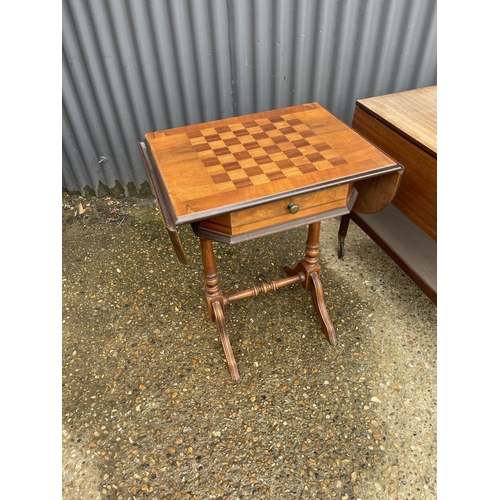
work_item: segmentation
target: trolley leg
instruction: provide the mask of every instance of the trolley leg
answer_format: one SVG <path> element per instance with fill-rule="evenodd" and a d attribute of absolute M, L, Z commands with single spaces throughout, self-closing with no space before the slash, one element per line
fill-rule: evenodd
<path fill-rule="evenodd" d="M 346 214 L 341 217 L 340 225 L 338 233 L 338 258 L 340 259 L 344 257 L 345 253 L 345 248 L 344 243 L 347 233 L 350 220 L 350 214 Z"/>

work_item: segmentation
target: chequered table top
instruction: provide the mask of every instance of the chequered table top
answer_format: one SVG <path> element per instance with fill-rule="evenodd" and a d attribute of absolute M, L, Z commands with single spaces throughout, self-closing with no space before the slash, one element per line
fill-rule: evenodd
<path fill-rule="evenodd" d="M 317 103 L 309 103 L 290 107 L 146 133 L 144 142 L 158 183 L 157 195 L 164 198 L 173 222 L 184 223 L 201 220 L 206 216 L 224 213 L 313 190 L 327 187 L 378 174 L 394 165 L 394 161 Z"/>
<path fill-rule="evenodd" d="M 187 133 L 190 141 L 217 187 L 221 191 L 230 191 L 236 188 L 244 188 L 321 170 L 347 162 L 339 155 L 306 124 L 297 118 L 287 119 L 281 116 L 269 117 L 234 124 L 205 128 Z"/>

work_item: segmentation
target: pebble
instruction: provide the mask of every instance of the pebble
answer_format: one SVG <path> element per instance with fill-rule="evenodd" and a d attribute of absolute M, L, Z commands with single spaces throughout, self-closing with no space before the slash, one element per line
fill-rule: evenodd
<path fill-rule="evenodd" d="M 390 498 L 420 491 L 428 500 L 436 499 L 436 392 L 435 387 L 436 309 L 388 257 L 354 223 L 350 226 L 345 258 L 338 260 L 335 250 L 338 220 L 332 218 L 322 224 L 321 278 L 326 292 L 325 298 L 340 344 L 334 348 L 325 341 L 308 293 L 298 284 L 226 306 L 226 323 L 241 377 L 238 383 L 231 382 L 216 327 L 208 315 L 202 292 L 200 243 L 188 226 L 179 227 L 179 235 L 189 255 L 189 266 L 178 264 L 156 204 L 132 205 L 128 200 L 88 200 L 81 203 L 91 209 L 78 217 L 63 207 L 63 391 L 63 500 L 82 498 L 205 498 L 371 498 L 376 494 Z M 232 246 L 214 243 L 224 293 L 245 289 L 262 277 L 262 282 L 283 277 L 281 266 L 302 257 L 308 228 L 299 228 Z M 367 293 L 363 280 L 377 287 L 377 294 Z M 76 207 L 81 200 L 77 196 L 66 205 Z M 117 215 L 109 213 L 109 201 Z"/>

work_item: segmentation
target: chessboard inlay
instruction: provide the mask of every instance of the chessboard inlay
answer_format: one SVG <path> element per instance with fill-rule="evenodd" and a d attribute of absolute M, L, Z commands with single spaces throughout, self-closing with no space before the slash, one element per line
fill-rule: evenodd
<path fill-rule="evenodd" d="M 312 130 L 298 118 L 285 119 L 281 116 L 270 117 L 191 131 L 187 133 L 190 142 L 220 193 L 294 177 L 348 163 L 337 153 Z"/>

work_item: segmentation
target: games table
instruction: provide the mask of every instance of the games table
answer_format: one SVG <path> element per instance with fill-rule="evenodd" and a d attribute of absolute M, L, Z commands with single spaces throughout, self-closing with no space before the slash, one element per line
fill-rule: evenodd
<path fill-rule="evenodd" d="M 204 292 L 210 318 L 216 323 L 232 380 L 239 380 L 239 373 L 225 323 L 225 308 L 233 301 L 251 297 L 299 282 L 310 294 L 325 337 L 332 345 L 336 345 L 335 331 L 324 302 L 319 263 L 319 242 L 321 221 L 345 215 L 354 209 L 360 213 L 375 213 L 389 204 L 397 192 L 403 168 L 316 102 L 198 124 L 146 133 L 139 147 L 167 230 L 178 258 L 184 264 L 188 262 L 176 227 L 189 223 L 200 240 L 203 266 Z M 283 267 L 287 277 L 268 283 L 259 284 L 229 295 L 222 295 L 213 252 L 213 241 L 233 244 L 305 225 L 309 226 L 304 258 L 294 265 Z"/>

